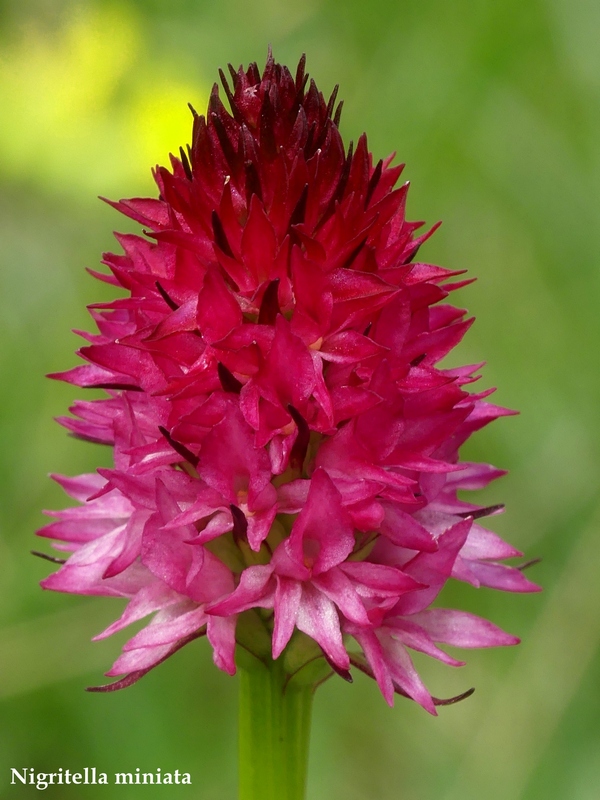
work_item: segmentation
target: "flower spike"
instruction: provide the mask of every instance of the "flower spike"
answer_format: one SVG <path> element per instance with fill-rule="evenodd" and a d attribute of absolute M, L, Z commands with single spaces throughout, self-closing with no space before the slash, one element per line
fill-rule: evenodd
<path fill-rule="evenodd" d="M 374 679 L 390 706 L 399 693 L 431 712 L 469 697 L 473 689 L 445 700 L 432 696 L 413 665 L 411 649 L 455 667 L 463 664 L 443 650 L 443 644 L 465 648 L 515 645 L 519 640 L 476 615 L 436 605 L 441 591 L 451 579 L 518 593 L 539 590 L 521 573 L 537 559 L 514 567 L 502 562 L 522 555 L 481 523 L 504 509 L 500 504 L 483 507 L 465 499 L 463 492 L 481 489 L 504 473 L 490 465 L 461 460 L 459 448 L 474 432 L 509 412 L 469 389 L 481 365 L 446 369 L 442 361 L 459 343 L 473 321 L 447 301 L 459 273 L 415 259 L 436 226 L 418 236 L 421 224 L 406 219 L 407 182 L 396 188 L 403 166 L 371 157 L 365 134 L 345 148 L 339 129 L 342 106 L 336 86 L 327 99 L 308 76 L 303 55 L 294 73 L 275 61 L 270 50 L 265 67 L 219 70 L 225 104 L 215 83 L 205 117 L 193 109 L 192 144 L 154 172 L 158 196 L 108 203 L 141 225 L 148 236 L 116 235 L 123 252 L 104 256 L 110 275 L 92 274 L 125 290 L 125 297 L 89 307 L 97 329 L 78 353 L 85 363 L 54 377 L 80 386 L 106 389 L 104 398 L 76 403 L 60 423 L 76 436 L 113 447 L 114 467 L 89 475 L 55 478 L 78 505 L 54 513 L 39 535 L 58 541 L 66 559 L 34 553 L 60 566 L 41 586 L 58 591 L 126 598 L 123 614 L 98 639 L 144 619 L 150 620 L 126 644 L 109 673 L 117 682 L 89 690 L 104 693 L 129 686 L 193 639 L 206 635 L 216 666 L 232 675 L 244 653 L 253 653 L 292 686 L 308 680 L 311 690 L 334 673 L 351 682 L 351 664 Z"/>

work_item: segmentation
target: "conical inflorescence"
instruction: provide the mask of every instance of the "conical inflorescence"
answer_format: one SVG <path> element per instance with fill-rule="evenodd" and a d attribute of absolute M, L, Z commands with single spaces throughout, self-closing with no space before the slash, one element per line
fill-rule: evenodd
<path fill-rule="evenodd" d="M 126 292 L 118 300 L 89 308 L 98 330 L 78 353 L 86 363 L 56 377 L 83 387 L 105 388 L 105 399 L 76 402 L 61 423 L 78 437 L 114 447 L 114 468 L 58 481 L 81 505 L 58 512 L 39 534 L 57 541 L 69 558 L 42 586 L 58 591 L 128 598 L 125 612 L 98 639 L 152 614 L 151 621 L 128 642 L 108 675 L 125 676 L 108 688 L 127 686 L 189 641 L 206 634 L 219 667 L 233 675 L 236 639 L 251 651 L 267 638 L 271 658 L 283 658 L 295 647 L 295 670 L 317 655 L 327 671 L 348 677 L 352 665 L 373 676 L 390 705 L 396 691 L 435 713 L 435 703 L 414 668 L 407 647 L 454 665 L 461 664 L 438 647 L 439 642 L 467 648 L 514 644 L 519 640 L 471 613 L 431 606 L 448 579 L 522 593 L 538 589 L 516 568 L 500 563 L 521 554 L 477 521 L 494 511 L 458 498 L 458 491 L 480 489 L 503 473 L 490 465 L 459 461 L 459 448 L 471 434 L 509 411 L 487 402 L 488 392 L 468 393 L 478 367 L 442 368 L 438 363 L 459 343 L 472 321 L 445 299 L 466 281 L 452 280 L 459 274 L 416 260 L 419 247 L 430 236 L 404 217 L 408 184 L 395 188 L 402 170 L 389 158 L 374 164 L 364 135 L 346 150 L 340 135 L 336 91 L 327 102 L 299 64 L 295 77 L 270 57 L 261 76 L 255 64 L 221 76 L 230 111 L 223 104 L 215 84 L 205 118 L 194 112 L 192 145 L 154 173 L 160 197 L 112 203 L 120 212 L 142 224 L 145 235 L 116 235 L 124 253 L 104 256 L 111 274 L 96 276 Z"/>

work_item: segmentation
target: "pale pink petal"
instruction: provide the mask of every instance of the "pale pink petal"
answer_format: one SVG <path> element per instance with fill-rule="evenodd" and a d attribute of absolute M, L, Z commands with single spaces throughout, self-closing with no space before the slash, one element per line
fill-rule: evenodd
<path fill-rule="evenodd" d="M 463 666 L 466 662 L 459 661 L 448 655 L 434 644 L 426 629 L 416 624 L 415 615 L 410 618 L 399 618 L 387 619 L 385 625 L 388 632 L 395 638 L 412 649 L 426 654 L 451 666 Z"/>
<path fill-rule="evenodd" d="M 312 584 L 331 600 L 332 600 L 347 620 L 359 625 L 369 625 L 370 621 L 360 596 L 352 582 L 339 566 L 312 578 Z"/>
<path fill-rule="evenodd" d="M 104 478 L 96 473 L 90 473 L 72 477 L 55 474 L 51 474 L 51 478 L 61 485 L 67 494 L 80 502 L 84 503 L 87 499 L 103 487 L 106 482 Z"/>
<path fill-rule="evenodd" d="M 153 647 L 141 648 L 129 651 L 124 651 L 115 662 L 109 671 L 105 673 L 107 676 L 112 677 L 140 670 L 147 670 L 167 656 L 176 649 L 176 645 L 169 644 Z"/>
<path fill-rule="evenodd" d="M 392 636 L 380 634 L 384 651 L 386 663 L 393 681 L 399 688 L 431 714 L 436 717 L 437 713 L 432 698 L 420 678 L 403 644 L 395 640 Z"/>
<path fill-rule="evenodd" d="M 273 567 L 266 565 L 257 565 L 246 568 L 241 575 L 239 585 L 228 597 L 207 605 L 208 613 L 220 616 L 226 616 L 239 613 L 253 607 L 273 608 L 275 587 L 271 579 L 273 572 Z"/>
<path fill-rule="evenodd" d="M 143 587 L 128 604 L 121 617 L 92 639 L 95 641 L 103 639 L 151 613 L 176 603 L 181 603 L 184 598 L 165 585 L 158 582 L 153 582 L 147 586 Z"/>
<path fill-rule="evenodd" d="M 357 626 L 351 627 L 345 626 L 346 630 L 353 635 L 362 648 L 362 649 L 384 698 L 391 708 L 394 704 L 394 687 L 391 675 L 387 665 L 382 646 L 374 631 L 367 629 L 362 629 Z"/>
<path fill-rule="evenodd" d="M 500 564 L 480 562 L 476 561 L 467 562 L 472 573 L 482 585 L 501 590 L 515 592 L 534 592 L 541 591 L 540 587 L 534 583 L 528 580 L 522 572 L 516 568 Z"/>
<path fill-rule="evenodd" d="M 207 637 L 213 649 L 213 658 L 215 665 L 230 675 L 234 675 L 236 671 L 235 658 L 235 634 L 236 616 L 223 617 L 209 615 L 207 625 Z"/>
<path fill-rule="evenodd" d="M 472 560 L 477 559 L 495 559 L 499 560 L 522 556 L 522 553 L 503 540 L 496 534 L 475 523 L 472 526 L 464 546 L 461 550 L 461 557 Z"/>
<path fill-rule="evenodd" d="M 489 621 L 467 612 L 448 609 L 437 608 L 423 611 L 412 616 L 412 620 L 425 629 L 433 640 L 464 648 L 474 648 L 513 645 L 519 643 L 519 639 L 506 633 Z"/>
<path fill-rule="evenodd" d="M 141 648 L 152 648 L 160 645 L 169 644 L 183 638 L 202 627 L 206 624 L 208 618 L 202 606 L 198 607 L 188 602 L 179 608 L 171 607 L 158 613 L 151 623 L 144 628 L 124 645 L 123 649 L 125 652 Z"/>
<path fill-rule="evenodd" d="M 273 658 L 278 658 L 288 643 L 295 627 L 302 594 L 302 584 L 292 579 L 278 576 L 274 607 L 275 619 L 273 634 Z"/>
<path fill-rule="evenodd" d="M 304 584 L 296 624 L 298 628 L 316 641 L 321 647 L 328 658 L 342 670 L 347 670 L 350 665 L 349 657 L 343 645 L 339 617 L 334 604 L 323 594 L 309 584 Z"/>

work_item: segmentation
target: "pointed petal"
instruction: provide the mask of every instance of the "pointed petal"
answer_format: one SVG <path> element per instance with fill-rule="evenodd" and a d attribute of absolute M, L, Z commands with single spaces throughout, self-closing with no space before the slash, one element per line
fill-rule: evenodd
<path fill-rule="evenodd" d="M 412 616 L 411 620 L 423 627 L 434 641 L 465 648 L 478 648 L 513 645 L 518 644 L 520 640 L 516 637 L 506 633 L 489 621 L 467 612 L 448 609 L 437 608 L 423 611 Z"/>
<path fill-rule="evenodd" d="M 239 613 L 254 607 L 273 608 L 275 585 L 270 585 L 273 569 L 271 565 L 257 565 L 249 567 L 242 572 L 239 584 L 233 593 L 223 599 L 206 605 L 208 613 L 220 616 L 227 616 Z"/>
<path fill-rule="evenodd" d="M 303 588 L 299 582 L 288 578 L 278 576 L 274 607 L 275 615 L 275 623 L 273 633 L 273 658 L 277 659 L 283 651 L 290 639 L 295 626 Z"/>
<path fill-rule="evenodd" d="M 318 590 L 309 584 L 304 584 L 297 619 L 297 627 L 317 642 L 330 660 L 343 670 L 348 670 L 350 665 L 349 657 L 343 645 L 339 618 L 334 603 Z"/>
<path fill-rule="evenodd" d="M 339 567 L 332 569 L 313 578 L 312 583 L 327 597 L 334 602 L 345 618 L 359 625 L 369 625 L 370 621 L 361 599 L 352 582 Z"/>
<path fill-rule="evenodd" d="M 208 616 L 207 631 L 207 637 L 213 648 L 213 660 L 216 666 L 230 675 L 234 675 L 236 671 L 235 658 L 234 659 L 235 647 L 235 635 L 236 617 L 232 616 L 228 617 L 212 616 Z"/>

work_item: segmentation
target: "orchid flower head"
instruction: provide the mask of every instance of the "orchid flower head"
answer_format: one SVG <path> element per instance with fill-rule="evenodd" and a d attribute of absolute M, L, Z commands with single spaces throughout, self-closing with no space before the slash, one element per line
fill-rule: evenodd
<path fill-rule="evenodd" d="M 54 541 L 66 560 L 41 586 L 57 591 L 126 598 L 123 615 L 96 638 L 103 638 L 140 619 L 151 619 L 126 645 L 108 675 L 122 677 L 104 690 L 128 686 L 188 642 L 206 634 L 218 667 L 233 675 L 238 643 L 260 658 L 286 659 L 293 650 L 296 670 L 317 654 L 325 673 L 349 677 L 353 666 L 374 677 L 389 704 L 398 692 L 435 714 L 436 703 L 416 671 L 408 651 L 420 651 L 455 667 L 462 663 L 439 648 L 440 644 L 471 648 L 514 644 L 519 640 L 473 614 L 432 605 L 450 579 L 519 593 L 538 590 L 518 569 L 501 562 L 521 554 L 480 523 L 487 510 L 462 498 L 462 491 L 482 488 L 503 473 L 491 466 L 460 460 L 459 449 L 474 431 L 511 412 L 488 402 L 488 392 L 469 392 L 479 366 L 449 368 L 440 363 L 457 346 L 474 320 L 448 302 L 460 273 L 417 260 L 418 251 L 431 234 L 405 218 L 408 183 L 397 185 L 403 168 L 390 157 L 374 162 L 364 135 L 346 148 L 341 136 L 337 87 L 327 100 L 306 73 L 304 56 L 293 74 L 269 55 L 262 73 L 255 64 L 221 75 L 225 103 L 215 83 L 205 116 L 193 111 L 191 144 L 154 173 L 158 196 L 110 202 L 119 212 L 143 225 L 144 235 L 116 234 L 122 253 L 103 256 L 109 273 L 95 275 L 125 293 L 119 299 L 89 307 L 97 329 L 78 352 L 84 363 L 53 378 L 106 391 L 104 398 L 76 403 L 61 423 L 79 438 L 112 446 L 115 466 L 92 475 L 56 479 L 79 505 L 59 512 L 38 534 Z"/>

